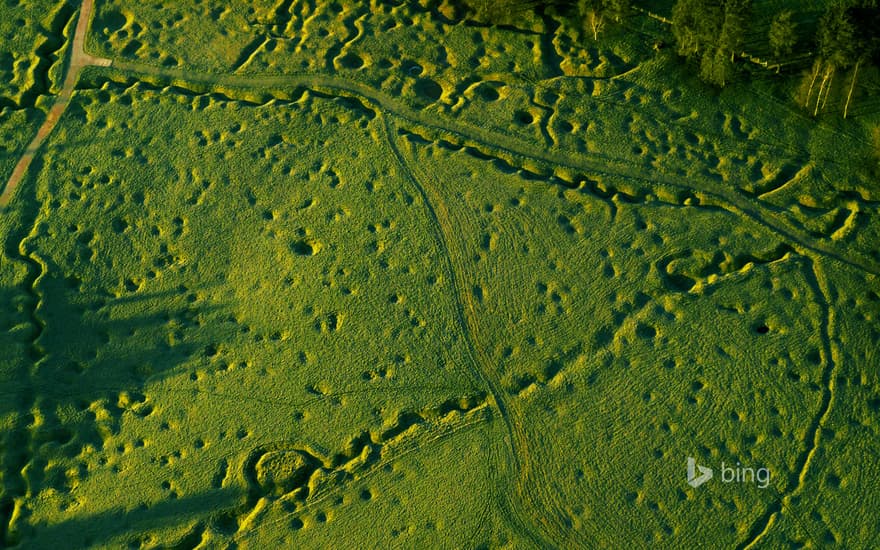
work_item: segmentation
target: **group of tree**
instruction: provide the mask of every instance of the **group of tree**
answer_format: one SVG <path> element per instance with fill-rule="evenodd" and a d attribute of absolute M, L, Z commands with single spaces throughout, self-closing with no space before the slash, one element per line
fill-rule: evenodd
<path fill-rule="evenodd" d="M 699 61 L 700 73 L 702 79 L 722 87 L 729 82 L 734 74 L 736 54 L 741 51 L 745 33 L 751 19 L 751 0 L 679 0 L 674 6 L 672 14 L 672 28 L 679 54 L 691 60 Z"/>
<path fill-rule="evenodd" d="M 816 39 L 818 51 L 814 64 L 804 106 L 812 107 L 814 116 L 826 106 L 832 88 L 833 78 L 837 72 L 851 70 L 850 79 L 842 116 L 847 117 L 860 68 L 867 63 L 876 63 L 880 54 L 880 7 L 877 0 L 862 1 L 854 0 L 842 0 L 831 5 L 820 20 Z M 814 101 L 813 91 L 817 82 L 819 86 Z"/>
<path fill-rule="evenodd" d="M 860 69 L 867 63 L 880 63 L 880 0 L 833 0 L 819 21 L 813 48 L 809 48 L 810 37 L 800 37 L 795 11 L 787 10 L 778 13 L 772 18 L 766 38 L 777 72 L 798 49 L 815 49 L 816 56 L 803 104 L 817 114 L 827 104 L 836 73 L 850 71 L 849 85 L 843 112 L 847 116 Z M 672 10 L 671 25 L 678 53 L 698 66 L 701 78 L 721 88 L 733 79 L 737 69 L 737 55 L 742 54 L 747 30 L 755 25 L 752 9 L 752 0 L 677 0 Z M 564 13 L 570 24 L 597 40 L 608 22 L 619 23 L 633 11 L 633 0 L 462 0 L 469 12 L 482 22 L 490 24 L 509 23 L 527 11 Z"/>
<path fill-rule="evenodd" d="M 534 0 L 463 0 L 461 4 L 470 17 L 481 23 L 491 25 L 500 25 L 513 24 L 527 12 L 540 7 L 544 3 Z"/>
<path fill-rule="evenodd" d="M 827 105 L 835 74 L 844 71 L 851 71 L 843 112 L 847 116 L 860 69 L 867 63 L 877 63 L 880 53 L 880 0 L 835 0 L 827 9 L 819 21 L 815 44 L 816 56 L 804 104 L 816 114 Z M 746 31 L 752 22 L 751 0 L 678 0 L 673 8 L 671 22 L 678 53 L 699 66 L 700 76 L 706 81 L 722 87 L 734 76 L 736 56 L 742 51 Z M 809 42 L 800 39 L 794 11 L 788 10 L 779 13 L 772 19 L 767 36 L 767 43 L 776 62 L 777 72 L 786 59 L 790 58 L 799 44 Z"/>
<path fill-rule="evenodd" d="M 786 10 L 777 14 L 772 20 L 768 34 L 768 43 L 771 49 L 773 57 L 777 62 L 777 73 L 779 68 L 779 62 L 791 56 L 798 41 L 797 30 L 797 26 L 793 18 L 794 12 L 790 10 Z"/>
<path fill-rule="evenodd" d="M 475 20 L 481 23 L 491 25 L 506 25 L 514 23 L 527 12 L 538 6 L 540 2 L 529 0 L 463 0 L 459 3 L 453 2 L 463 8 L 463 11 Z"/>

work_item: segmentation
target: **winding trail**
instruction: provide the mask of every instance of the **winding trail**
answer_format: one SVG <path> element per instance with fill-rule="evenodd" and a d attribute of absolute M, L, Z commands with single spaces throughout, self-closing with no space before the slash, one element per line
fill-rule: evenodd
<path fill-rule="evenodd" d="M 512 477 L 519 494 L 514 496 L 504 491 L 500 502 L 506 519 L 514 531 L 538 547 L 547 548 L 555 547 L 547 535 L 538 531 L 527 519 L 528 515 L 522 506 L 524 493 L 522 485 L 527 479 L 530 468 L 527 435 L 524 431 L 520 411 L 510 405 L 492 366 L 492 362 L 479 343 L 479 330 L 475 306 L 462 276 L 464 272 L 459 259 L 464 255 L 463 251 L 454 249 L 450 243 L 460 242 L 454 238 L 455 228 L 444 201 L 435 185 L 431 185 L 429 176 L 415 173 L 414 163 L 408 162 L 397 145 L 389 118 L 384 116 L 384 126 L 388 144 L 398 164 L 420 195 L 432 221 L 436 228 L 435 235 L 447 264 L 446 269 L 454 291 L 457 321 L 466 345 L 469 362 L 468 369 L 474 378 L 487 390 L 489 404 L 497 410 L 504 423 L 507 434 L 506 474 Z"/>
<path fill-rule="evenodd" d="M 760 204 L 741 193 L 710 184 L 702 188 L 680 182 L 622 159 L 591 153 L 566 151 L 559 152 L 525 143 L 509 134 L 504 134 L 445 117 L 441 122 L 436 113 L 417 110 L 366 84 L 334 75 L 307 73 L 292 73 L 285 75 L 256 76 L 252 75 L 195 73 L 177 69 L 164 68 L 137 62 L 113 60 L 113 68 L 123 72 L 163 79 L 167 84 L 186 89 L 196 94 L 217 92 L 226 89 L 277 91 L 288 98 L 296 88 L 304 88 L 365 100 L 381 111 L 400 119 L 448 137 L 454 137 L 466 144 L 521 159 L 536 161 L 562 169 L 600 176 L 620 177 L 640 182 L 652 188 L 663 188 L 690 193 L 700 200 L 699 206 L 715 205 L 761 226 L 782 238 L 801 254 L 827 256 L 867 273 L 880 276 L 880 262 L 852 251 L 844 251 L 832 242 L 816 239 L 804 230 L 774 214 L 771 208 Z"/>
<path fill-rule="evenodd" d="M 80 13 L 73 42 L 70 64 L 62 90 L 42 125 L 16 166 L 0 198 L 0 207 L 7 205 L 25 174 L 37 151 L 56 125 L 68 104 L 82 68 L 86 66 L 112 67 L 123 72 L 163 79 L 169 84 L 198 93 L 208 93 L 224 88 L 277 90 L 289 95 L 292 88 L 309 88 L 362 98 L 381 110 L 398 118 L 442 134 L 454 136 L 472 145 L 520 158 L 538 161 L 555 167 L 601 175 L 627 178 L 652 186 L 687 192 L 699 197 L 701 203 L 715 204 L 733 213 L 751 220 L 785 239 L 800 253 L 811 253 L 830 257 L 863 271 L 880 276 L 880 261 L 851 251 L 845 252 L 826 240 L 819 240 L 773 213 L 771 209 L 756 202 L 741 193 L 717 187 L 709 190 L 685 184 L 621 159 L 591 153 L 559 152 L 525 143 L 509 134 L 503 134 L 451 119 L 439 122 L 436 114 L 415 109 L 364 83 L 328 74 L 300 73 L 261 76 L 230 73 L 200 73 L 124 60 L 112 60 L 88 55 L 83 48 L 95 0 L 84 0 Z"/>
<path fill-rule="evenodd" d="M 775 502 L 770 504 L 765 512 L 755 520 L 746 540 L 737 546 L 737 550 L 751 550 L 759 546 L 781 514 L 787 510 L 792 518 L 815 540 L 819 540 L 798 517 L 791 509 L 793 497 L 797 496 L 804 488 L 812 462 L 821 444 L 822 429 L 830 415 L 835 401 L 836 372 L 842 360 L 837 342 L 837 315 L 832 305 L 833 290 L 825 274 L 817 261 L 812 259 L 810 269 L 806 274 L 806 279 L 823 314 L 819 322 L 819 330 L 822 341 L 821 355 L 823 366 L 821 377 L 822 394 L 820 406 L 807 428 L 806 446 L 799 455 L 795 463 L 797 483 L 791 488 L 791 481 Z"/>
<path fill-rule="evenodd" d="M 94 0 L 84 0 L 81 7 L 72 43 L 69 64 L 61 90 L 47 114 L 43 123 L 17 163 L 12 172 L 0 197 L 0 208 L 7 206 L 18 186 L 25 176 L 37 152 L 45 140 L 52 132 L 69 103 L 76 85 L 80 71 L 87 66 L 96 66 L 109 67 L 113 62 L 109 59 L 91 56 L 84 51 L 85 38 L 93 9 Z"/>

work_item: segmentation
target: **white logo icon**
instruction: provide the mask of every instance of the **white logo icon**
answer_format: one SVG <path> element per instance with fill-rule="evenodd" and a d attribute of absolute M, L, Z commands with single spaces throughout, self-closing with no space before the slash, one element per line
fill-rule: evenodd
<path fill-rule="evenodd" d="M 695 488 L 696 488 L 713 478 L 713 472 L 711 468 L 697 465 L 695 459 L 691 457 L 687 457 L 687 480 L 688 484 Z M 697 468 L 701 474 L 698 477 L 696 474 Z"/>

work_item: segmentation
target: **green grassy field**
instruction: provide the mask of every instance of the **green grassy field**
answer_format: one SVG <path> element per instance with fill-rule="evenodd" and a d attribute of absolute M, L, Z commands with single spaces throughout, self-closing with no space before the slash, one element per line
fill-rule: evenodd
<path fill-rule="evenodd" d="M 113 67 L 90 67 L 0 219 L 2 288 L 0 543 L 20 548 L 369 548 L 872 547 L 880 538 L 873 507 L 880 450 L 878 203 L 871 134 L 880 119 L 871 91 L 877 77 L 869 70 L 847 122 L 834 109 L 814 120 L 795 103 L 797 82 L 758 73 L 719 92 L 701 85 L 669 51 L 652 52 L 656 22 L 633 22 L 596 44 L 548 15 L 501 28 L 466 21 L 446 2 L 255 2 L 235 8 L 190 2 L 98 2 L 86 42 L 89 53 L 113 59 Z M 722 482 L 720 463 L 769 468 L 768 486 Z M 9 109 L 7 151 L 20 151 L 37 127 L 26 112 Z M 685 482 L 688 456 L 716 469 L 716 479 L 694 489 Z M 0 158 L 5 180 L 18 156 Z"/>

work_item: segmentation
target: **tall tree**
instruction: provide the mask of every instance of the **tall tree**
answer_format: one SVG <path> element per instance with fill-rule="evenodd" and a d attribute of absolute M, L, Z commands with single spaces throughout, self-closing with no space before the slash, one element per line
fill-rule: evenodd
<path fill-rule="evenodd" d="M 692 59 L 697 57 L 716 41 L 724 15 L 722 4 L 719 0 L 677 0 L 672 12 L 672 28 L 675 38 L 679 55 Z"/>
<path fill-rule="evenodd" d="M 735 54 L 741 50 L 751 10 L 751 0 L 724 0 L 723 19 L 719 39 L 719 47 L 723 50 L 729 53 L 731 62 L 733 62 Z"/>
<path fill-rule="evenodd" d="M 467 9 L 476 20 L 488 24 L 507 24 L 514 23 L 518 17 L 521 17 L 538 3 L 532 0 L 465 0 L 464 3 Z"/>
<path fill-rule="evenodd" d="M 847 117 L 860 68 L 863 64 L 873 62 L 880 64 L 880 4 L 877 0 L 863 0 L 862 5 L 848 8 L 847 14 L 855 29 L 855 34 L 853 48 L 857 55 L 845 104 L 843 114 L 844 118 Z"/>
<path fill-rule="evenodd" d="M 599 33 L 603 31 L 605 26 L 605 16 L 601 9 L 594 7 L 586 9 L 585 20 L 586 24 L 593 36 L 593 40 L 598 40 Z"/>
<path fill-rule="evenodd" d="M 797 42 L 797 28 L 796 24 L 792 19 L 793 13 L 790 9 L 777 14 L 772 21 L 768 35 L 769 44 L 773 52 L 774 57 L 778 62 L 783 58 L 791 55 Z"/>
<path fill-rule="evenodd" d="M 632 9 L 632 0 L 604 0 L 602 3 L 607 16 L 619 23 L 626 17 L 629 15 Z"/>
<path fill-rule="evenodd" d="M 849 6 L 847 2 L 840 1 L 832 4 L 820 20 L 818 32 L 819 56 L 820 64 L 824 69 L 816 100 L 814 111 L 814 116 L 818 114 L 820 107 L 824 107 L 828 99 L 834 74 L 839 69 L 845 69 L 852 65 L 858 57 L 859 49 L 856 27 L 850 17 Z M 825 95 L 823 102 L 823 91 Z"/>
<path fill-rule="evenodd" d="M 690 59 L 700 58 L 700 77 L 707 81 L 718 86 L 725 86 L 731 79 L 734 72 L 734 62 L 736 53 L 741 50 L 751 9 L 751 0 L 679 0 L 674 6 L 672 16 L 673 32 L 676 38 L 678 53 Z"/>
<path fill-rule="evenodd" d="M 577 7 L 577 15 L 582 22 L 592 35 L 594 40 L 598 40 L 598 35 L 604 30 L 607 19 L 612 19 L 617 22 L 619 22 L 630 13 L 632 0 L 579 0 Z"/>
<path fill-rule="evenodd" d="M 701 60 L 700 75 L 703 80 L 719 87 L 724 87 L 732 78 L 734 74 L 734 65 L 727 51 L 719 46 L 715 48 L 705 51 Z"/>

